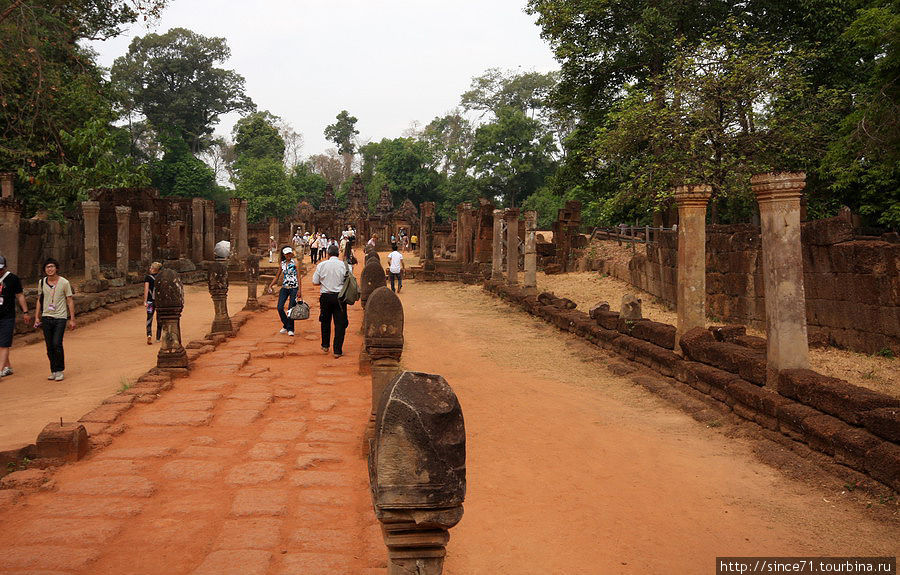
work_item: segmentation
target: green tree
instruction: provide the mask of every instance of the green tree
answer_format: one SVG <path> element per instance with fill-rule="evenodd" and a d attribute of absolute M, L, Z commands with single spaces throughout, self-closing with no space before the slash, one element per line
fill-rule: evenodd
<path fill-rule="evenodd" d="M 243 77 L 236 72 L 215 66 L 231 57 L 225 38 L 207 37 L 183 28 L 174 28 L 163 34 L 151 34 L 133 39 L 126 55 L 116 59 L 112 68 L 112 79 L 127 95 L 129 108 L 144 115 L 156 129 L 183 138 L 193 153 L 198 153 L 208 146 L 213 129 L 221 114 L 234 111 L 243 112 L 253 111 L 255 107 L 245 92 Z"/>
<path fill-rule="evenodd" d="M 318 206 L 323 198 L 325 188 L 328 183 L 325 178 L 314 172 L 309 164 L 300 162 L 294 165 L 289 177 L 289 185 L 292 191 L 292 201 L 294 205 L 304 200 L 314 206 Z"/>
<path fill-rule="evenodd" d="M 285 217 L 290 215 L 296 206 L 295 197 L 293 193 L 281 159 L 265 157 L 261 158 L 250 158 L 243 162 L 239 177 L 235 185 L 235 191 L 238 196 L 248 201 L 248 220 L 255 222 L 264 220 L 269 217 Z"/>
<path fill-rule="evenodd" d="M 382 184 L 387 184 L 392 193 L 395 206 L 408 198 L 415 204 L 436 200 L 442 177 L 433 168 L 434 158 L 427 143 L 413 138 L 396 138 L 384 139 L 377 143 L 368 143 L 361 152 L 364 158 L 363 175 L 372 174 L 367 186 L 371 208 L 379 196 Z"/>
<path fill-rule="evenodd" d="M 433 120 L 425 127 L 420 138 L 427 143 L 436 163 L 436 167 L 443 175 L 448 176 L 463 173 L 467 170 L 470 160 L 470 156 L 474 139 L 474 129 L 471 123 L 457 110 Z"/>
<path fill-rule="evenodd" d="M 355 137 L 360 132 L 354 127 L 358 120 L 356 117 L 350 115 L 347 110 L 342 110 L 336 117 L 336 122 L 325 127 L 324 134 L 327 139 L 335 143 L 338 152 L 343 157 L 344 163 L 343 181 L 348 180 L 351 174 L 353 156 L 356 150 Z"/>
<path fill-rule="evenodd" d="M 164 154 L 159 160 L 155 160 L 150 163 L 150 172 L 153 184 L 160 192 L 162 196 L 197 197 L 213 199 L 218 190 L 213 169 L 193 155 L 184 141 L 177 137 L 168 137 L 163 139 Z"/>

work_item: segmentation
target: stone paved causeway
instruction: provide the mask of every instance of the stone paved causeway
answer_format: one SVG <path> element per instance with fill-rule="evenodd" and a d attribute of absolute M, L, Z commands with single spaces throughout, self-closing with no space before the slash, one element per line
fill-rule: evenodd
<path fill-rule="evenodd" d="M 64 466 L 42 490 L 23 494 L 0 510 L 0 573 L 11 575 L 39 574 L 130 575 L 253 575 L 384 574 L 386 551 L 371 506 L 365 462 L 360 451 L 370 408 L 370 379 L 356 374 L 356 359 L 361 345 L 359 305 L 352 308 L 344 357 L 337 360 L 318 349 L 317 298 L 308 298 L 312 306 L 311 320 L 297 323 L 297 337 L 280 336 L 275 310 L 262 311 L 247 322 L 238 336 L 197 359 L 188 378 L 180 379 L 154 403 L 136 405 L 117 420 L 119 433 L 106 448 L 92 452 L 84 461 Z M 309 296 L 318 294 L 306 277 L 304 291 Z"/>

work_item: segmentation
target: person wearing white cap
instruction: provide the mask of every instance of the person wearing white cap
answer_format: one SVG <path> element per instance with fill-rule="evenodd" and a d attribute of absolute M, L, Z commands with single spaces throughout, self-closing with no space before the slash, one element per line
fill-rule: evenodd
<path fill-rule="evenodd" d="M 273 290 L 278 280 L 282 278 L 282 286 L 279 292 L 277 311 L 282 323 L 280 333 L 294 336 L 294 321 L 285 312 L 284 308 L 285 302 L 289 303 L 289 309 L 294 307 L 298 298 L 302 301 L 302 293 L 300 289 L 297 268 L 293 250 L 290 246 L 285 246 L 281 251 L 281 259 L 280 270 L 269 286 L 269 291 Z"/>
<path fill-rule="evenodd" d="M 29 314 L 20 278 L 8 270 L 5 257 L 0 256 L 0 377 L 5 377 L 14 374 L 8 357 L 13 338 L 16 315 L 14 303 L 18 303 L 24 315 L 25 323 L 29 322 Z"/>
<path fill-rule="evenodd" d="M 277 249 L 277 243 L 274 236 L 270 236 L 269 243 L 269 263 L 274 263 L 273 257 L 274 253 Z"/>

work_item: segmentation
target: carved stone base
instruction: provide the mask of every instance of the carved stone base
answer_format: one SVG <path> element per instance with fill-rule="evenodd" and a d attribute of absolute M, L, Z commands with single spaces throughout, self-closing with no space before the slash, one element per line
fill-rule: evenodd
<path fill-rule="evenodd" d="M 224 334 L 229 336 L 234 334 L 234 329 L 230 317 L 226 317 L 224 318 L 215 318 L 213 322 L 210 334 Z"/>
<path fill-rule="evenodd" d="M 257 299 L 250 300 L 248 299 L 243 309 L 245 311 L 258 311 L 261 307 Z"/>
<path fill-rule="evenodd" d="M 157 367 L 162 368 L 188 368 L 188 360 L 186 351 L 183 347 L 178 350 L 171 352 L 167 352 L 162 349 L 158 355 Z"/>
<path fill-rule="evenodd" d="M 446 546 L 450 538 L 448 528 L 456 524 L 462 516 L 462 506 L 449 509 L 439 510 L 382 510 L 378 517 L 382 524 L 382 532 L 388 552 L 388 575 L 441 575 L 446 551 Z"/>

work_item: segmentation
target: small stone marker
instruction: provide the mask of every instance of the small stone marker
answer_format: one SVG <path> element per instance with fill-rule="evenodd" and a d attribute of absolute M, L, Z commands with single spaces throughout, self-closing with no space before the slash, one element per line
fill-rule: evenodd
<path fill-rule="evenodd" d="M 627 293 L 623 295 L 620 311 L 620 318 L 631 321 L 644 319 L 642 317 L 641 299 L 636 297 L 634 294 Z"/>
<path fill-rule="evenodd" d="M 180 318 L 184 305 L 184 299 L 183 286 L 177 272 L 170 268 L 164 268 L 158 275 L 155 292 L 155 304 L 159 321 L 162 326 L 161 346 L 158 355 L 157 368 L 188 368 L 187 354 L 181 342 L 180 323 Z"/>
<path fill-rule="evenodd" d="M 36 442 L 36 453 L 38 458 L 52 458 L 63 459 L 67 461 L 78 461 L 86 455 L 90 446 L 87 431 L 81 423 L 69 423 L 65 424 L 61 421 L 48 424 L 39 435 Z"/>

